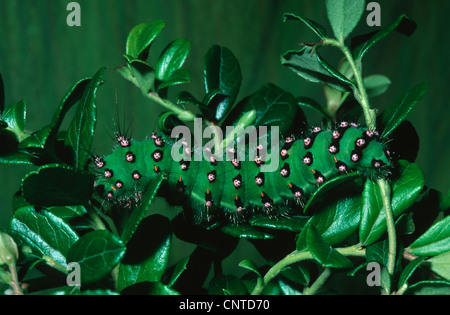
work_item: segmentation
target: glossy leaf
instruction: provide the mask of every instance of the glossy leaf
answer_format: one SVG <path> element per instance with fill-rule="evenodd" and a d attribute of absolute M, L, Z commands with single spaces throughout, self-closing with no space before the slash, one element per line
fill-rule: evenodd
<path fill-rule="evenodd" d="M 420 265 L 425 259 L 424 257 L 419 257 L 409 262 L 403 270 L 399 278 L 398 285 L 398 289 L 401 289 L 408 281 L 411 276 Z"/>
<path fill-rule="evenodd" d="M 127 249 L 124 257 L 119 267 L 118 283 L 117 287 L 119 291 L 133 284 L 145 281 L 160 281 L 167 267 L 171 246 L 171 227 L 168 219 L 160 215 L 153 215 L 142 220 L 133 236 L 126 245 Z M 145 244 L 144 248 L 141 244 Z"/>
<path fill-rule="evenodd" d="M 257 275 L 260 279 L 262 277 L 255 262 L 253 260 L 249 259 L 245 259 L 239 263 L 239 266 L 246 269 L 251 271 Z"/>
<path fill-rule="evenodd" d="M 367 180 L 364 187 L 363 196 L 363 203 L 361 219 L 360 234 L 360 239 L 363 244 L 370 244 L 378 240 L 386 230 L 385 212 L 379 187 L 374 181 Z M 400 177 L 392 181 L 391 186 L 391 204 L 394 216 L 396 217 L 408 209 L 414 203 L 423 187 L 424 183 L 424 174 L 417 164 L 407 162 L 402 160 L 399 164 Z"/>
<path fill-rule="evenodd" d="M 81 237 L 76 243 L 72 245 L 67 255 L 67 262 L 75 262 L 80 264 L 81 278 L 81 283 L 91 283 L 102 279 L 109 274 L 120 261 L 124 255 L 126 249 L 122 241 L 110 232 L 106 230 L 96 230 L 88 233 Z"/>
<path fill-rule="evenodd" d="M 358 229 L 360 221 L 361 196 L 350 196 L 348 197 L 344 197 L 330 203 L 325 206 L 316 214 L 312 218 L 310 222 L 318 231 L 328 244 L 332 245 L 340 243 Z"/>
<path fill-rule="evenodd" d="M 190 72 L 186 69 L 179 69 L 175 71 L 174 71 L 169 78 L 160 84 L 158 86 L 157 90 L 159 91 L 165 88 L 172 86 L 189 83 L 191 79 L 191 77 Z"/>
<path fill-rule="evenodd" d="M 283 21 L 285 22 L 289 20 L 295 20 L 303 22 L 306 26 L 310 28 L 314 33 L 322 39 L 324 39 L 327 37 L 327 33 L 325 28 L 321 25 L 309 19 L 298 16 L 292 13 L 285 13 L 283 16 Z"/>
<path fill-rule="evenodd" d="M 183 271 L 187 269 L 187 266 L 189 262 L 189 258 L 191 258 L 188 256 L 181 260 L 177 263 L 174 269 L 171 277 L 167 285 L 170 287 L 174 286 L 176 282 L 183 272 Z"/>
<path fill-rule="evenodd" d="M 132 29 L 128 36 L 126 44 L 126 54 L 134 59 L 145 60 L 145 52 L 147 51 L 154 40 L 159 34 L 165 26 L 165 22 L 158 20 L 151 23 L 143 23 L 136 26 Z"/>
<path fill-rule="evenodd" d="M 214 120 L 221 121 L 231 109 L 239 92 L 242 79 L 241 69 L 238 61 L 232 52 L 228 48 L 215 45 L 209 49 L 205 57 L 204 64 L 204 79 L 206 95 L 204 103 L 214 111 Z"/>
<path fill-rule="evenodd" d="M 92 79 L 93 78 L 84 78 L 75 83 L 69 90 L 62 99 L 59 104 L 53 116 L 52 121 L 50 125 L 50 129 L 53 136 L 55 136 L 59 129 L 67 113 L 82 97 L 85 92 L 85 90 L 88 86 Z"/>
<path fill-rule="evenodd" d="M 51 265 L 54 262 L 63 268 L 67 267 L 66 255 L 69 251 L 71 246 L 78 240 L 77 234 L 73 231 L 71 227 L 60 218 L 45 210 L 37 211 L 31 206 L 16 210 L 8 231 L 14 238 L 18 244 L 30 248 L 34 257 L 43 259 Z"/>
<path fill-rule="evenodd" d="M 24 101 L 20 101 L 20 102 L 10 105 L 6 108 L 3 112 L 2 118 L 4 122 L 8 124 L 8 129 L 12 131 L 16 135 L 19 142 L 23 140 L 26 135 L 24 135 L 26 118 L 26 105 Z"/>
<path fill-rule="evenodd" d="M 327 15 L 328 19 L 333 30 L 335 36 L 339 41 L 343 42 L 347 37 L 353 30 L 357 25 L 361 18 L 364 12 L 365 8 L 365 0 L 325 0 Z"/>
<path fill-rule="evenodd" d="M 266 126 L 270 129 L 270 126 L 278 126 L 280 134 L 285 134 L 294 123 L 300 124 L 300 121 L 296 121 L 296 117 L 298 109 L 295 99 L 293 95 L 270 83 L 263 86 L 257 91 L 236 106 L 227 118 L 223 125 L 228 126 L 235 125 L 243 116 L 252 111 L 256 111 L 256 118 L 252 124 L 256 129 L 260 126 Z"/>
<path fill-rule="evenodd" d="M 37 171 L 30 172 L 22 181 L 22 189 L 23 195 L 27 201 L 31 204 L 42 206 L 64 206 L 81 205 L 86 204 L 91 197 L 95 178 L 94 174 L 86 174 L 66 166 L 54 164 L 51 164 L 40 167 Z"/>
<path fill-rule="evenodd" d="M 312 224 L 308 229 L 306 233 L 306 240 L 308 249 L 316 260 L 324 267 L 339 268 L 348 268 L 352 267 L 352 263 L 349 259 L 342 255 L 330 246 L 319 233 Z"/>
<path fill-rule="evenodd" d="M 86 88 L 80 101 L 74 117 L 69 127 L 65 141 L 66 144 L 72 147 L 73 151 L 73 165 L 78 169 L 84 169 L 85 164 L 89 158 L 89 152 L 93 140 L 97 117 L 96 102 L 96 95 L 98 87 L 103 83 L 103 75 L 105 68 L 101 68 L 93 77 Z"/>
<path fill-rule="evenodd" d="M 227 234 L 237 238 L 250 239 L 272 239 L 275 237 L 272 235 L 257 229 L 249 225 L 227 225 L 223 227 L 222 226 L 222 231 Z"/>
<path fill-rule="evenodd" d="M 423 256 L 435 256 L 450 250 L 450 216 L 448 216 L 443 219 L 439 221 L 434 224 L 422 235 L 415 241 L 410 245 L 409 249 L 413 254 Z"/>
<path fill-rule="evenodd" d="M 405 119 L 407 115 L 417 103 L 421 100 L 429 86 L 428 82 L 423 82 L 410 90 L 388 106 L 380 115 L 378 118 L 378 122 L 382 127 L 383 133 L 382 131 L 381 137 L 384 138 L 388 137 L 401 123 Z"/>
<path fill-rule="evenodd" d="M 184 39 L 177 39 L 169 44 L 163 51 L 157 63 L 155 68 L 156 74 L 156 78 L 162 81 L 168 81 L 184 64 L 189 53 L 190 47 L 190 42 Z"/>
<path fill-rule="evenodd" d="M 353 38 L 351 43 L 352 49 L 352 53 L 354 57 L 357 61 L 360 61 L 369 49 L 375 44 L 390 34 L 394 31 L 397 31 L 402 34 L 409 36 L 414 32 L 417 26 L 415 22 L 410 19 L 405 15 L 400 15 L 394 22 L 383 28 L 377 31 L 364 35 Z"/>
<path fill-rule="evenodd" d="M 347 173 L 333 178 L 327 181 L 317 189 L 311 195 L 308 200 L 304 207 L 303 212 L 307 213 L 310 207 L 321 200 L 328 195 L 326 194 L 336 187 L 354 179 L 360 175 L 356 172 L 351 173 Z"/>
<path fill-rule="evenodd" d="M 338 75 L 338 71 L 334 69 L 320 57 L 318 55 L 311 47 L 304 47 L 301 49 L 288 51 L 283 54 L 281 58 L 281 63 L 286 66 L 295 73 L 307 80 L 311 82 L 326 84 L 340 91 L 351 91 L 351 84 L 349 84 L 349 80 L 342 75 Z"/>
<path fill-rule="evenodd" d="M 295 232 L 299 232 L 302 230 L 309 219 L 309 217 L 303 216 L 291 216 L 287 218 L 281 217 L 273 218 L 262 215 L 255 215 L 248 221 L 252 226 L 264 228 L 268 229 L 281 230 Z"/>
<path fill-rule="evenodd" d="M 121 236 L 123 241 L 123 242 L 127 243 L 131 238 L 138 227 L 139 224 L 144 217 L 152 203 L 164 179 L 164 174 L 161 174 L 151 182 L 145 191 L 144 195 L 141 201 L 137 207 L 133 209 L 133 211 L 128 219 Z"/>

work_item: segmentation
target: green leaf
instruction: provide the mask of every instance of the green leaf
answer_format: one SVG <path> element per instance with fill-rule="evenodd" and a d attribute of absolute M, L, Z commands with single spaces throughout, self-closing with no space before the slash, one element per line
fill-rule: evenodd
<path fill-rule="evenodd" d="M 331 247 L 319 233 L 314 226 L 310 225 L 306 233 L 306 240 L 308 249 L 316 260 L 324 267 L 339 268 L 348 268 L 352 267 L 352 262 L 347 258 Z"/>
<path fill-rule="evenodd" d="M 19 254 L 17 246 L 12 237 L 6 233 L 2 232 L 0 232 L 0 266 L 4 264 L 8 265 L 9 266 L 14 266 L 19 257 Z"/>
<path fill-rule="evenodd" d="M 168 264 L 171 246 L 171 227 L 168 219 L 160 215 L 153 215 L 142 220 L 133 236 L 127 244 L 127 249 L 124 257 L 119 267 L 119 271 L 117 288 L 119 292 L 125 288 L 133 284 L 145 281 L 160 282 Z M 145 244 L 144 248 L 141 244 Z"/>
<path fill-rule="evenodd" d="M 429 86 L 429 82 L 423 82 L 410 90 L 388 106 L 378 117 L 378 125 L 381 125 L 383 131 L 381 135 L 382 139 L 388 137 L 401 123 L 405 119 L 407 115 L 417 103 L 421 100 Z"/>
<path fill-rule="evenodd" d="M 147 188 L 143 197 L 140 203 L 133 211 L 127 221 L 121 236 L 123 241 L 123 242 L 127 243 L 131 238 L 138 227 L 139 224 L 144 217 L 152 203 L 164 179 L 166 179 L 162 173 L 152 181 Z"/>
<path fill-rule="evenodd" d="M 316 22 L 313 21 L 305 18 L 303 18 L 292 13 L 284 13 L 283 16 L 283 22 L 285 22 L 289 20 L 297 20 L 302 22 L 307 26 L 318 36 L 322 39 L 328 38 L 327 37 L 327 33 L 325 28 L 321 25 Z"/>
<path fill-rule="evenodd" d="M 359 236 L 362 243 L 367 245 L 377 241 L 383 234 L 386 230 L 385 212 L 380 191 L 378 185 L 371 180 L 367 180 L 364 187 L 363 196 L 363 204 L 361 218 L 361 223 Z M 395 218 L 413 205 L 424 185 L 424 175 L 420 167 L 416 164 L 401 160 L 399 163 L 399 169 L 400 177 L 392 181 L 391 186 L 391 204 L 394 216 Z"/>
<path fill-rule="evenodd" d="M 244 295 L 248 293 L 244 285 L 240 279 L 233 275 L 216 275 L 210 282 L 208 288 L 208 295 Z"/>
<path fill-rule="evenodd" d="M 333 201 L 325 206 L 316 214 L 312 218 L 310 222 L 318 231 L 328 244 L 332 245 L 337 244 L 343 241 L 355 231 L 356 231 L 359 226 L 360 220 L 361 196 L 349 196 Z"/>
<path fill-rule="evenodd" d="M 443 219 L 437 222 L 431 226 L 428 230 L 409 246 L 409 251 L 416 255 L 423 256 L 435 256 L 450 250 L 450 216 L 448 216 Z"/>
<path fill-rule="evenodd" d="M 369 98 L 370 98 L 383 94 L 388 88 L 391 83 L 390 79 L 383 75 L 374 74 L 376 75 L 371 75 L 364 78 L 363 83 L 366 89 Z"/>
<path fill-rule="evenodd" d="M 25 129 L 26 113 L 26 105 L 24 101 L 20 101 L 20 102 L 10 105 L 3 111 L 2 117 L 4 122 L 8 124 L 8 129 L 12 131 L 16 135 L 19 142 L 23 140 L 25 137 L 24 133 Z"/>
<path fill-rule="evenodd" d="M 352 53 L 356 61 L 360 61 L 368 50 L 375 44 L 379 41 L 387 36 L 394 31 L 397 31 L 409 37 L 415 30 L 417 26 L 415 22 L 410 19 L 405 15 L 401 15 L 392 23 L 385 27 L 380 30 L 364 35 L 353 38 L 351 43 L 352 49 Z"/>
<path fill-rule="evenodd" d="M 351 82 L 330 65 L 323 60 L 316 52 L 313 48 L 306 46 L 299 50 L 291 50 L 284 53 L 281 58 L 281 63 L 286 66 L 295 73 L 299 75 L 310 82 L 326 84 L 340 91 L 352 91 Z"/>
<path fill-rule="evenodd" d="M 81 278 L 81 283 L 91 283 L 102 279 L 109 274 L 120 261 L 124 255 L 126 249 L 122 241 L 110 232 L 106 230 L 96 230 L 88 233 L 81 237 L 76 243 L 72 245 L 67 255 L 67 262 L 75 262 L 80 264 Z"/>
<path fill-rule="evenodd" d="M 141 89 L 142 93 L 145 95 L 151 91 L 153 87 L 155 80 L 155 71 L 150 65 L 143 61 L 139 60 L 135 60 L 129 63 L 128 67 L 131 72 L 132 79 L 131 80 L 137 87 Z"/>
<path fill-rule="evenodd" d="M 81 205 L 86 204 L 91 197 L 94 185 L 95 175 L 83 173 L 66 166 L 55 164 L 48 164 L 26 175 L 22 181 L 22 186 L 23 195 L 27 201 L 31 204 L 42 206 L 64 206 Z"/>
<path fill-rule="evenodd" d="M 407 282 L 411 276 L 414 272 L 420 265 L 425 259 L 425 257 L 419 257 L 409 262 L 403 270 L 399 278 L 398 285 L 398 289 L 401 289 Z"/>
<path fill-rule="evenodd" d="M 223 124 L 225 126 L 235 125 L 243 116 L 252 111 L 256 111 L 256 119 L 252 124 L 256 129 L 260 126 L 266 126 L 270 129 L 270 126 L 278 126 L 280 134 L 284 134 L 291 128 L 294 123 L 299 124 L 302 122 L 296 120 L 296 115 L 299 110 L 296 104 L 296 101 L 293 95 L 270 83 L 263 86 L 257 91 L 251 95 L 242 102 L 235 106 L 232 111 Z"/>
<path fill-rule="evenodd" d="M 51 126 L 49 125 L 35 132 L 28 136 L 22 141 L 20 143 L 18 147 L 20 149 L 24 149 L 37 148 L 44 149 L 47 139 L 49 136 L 51 132 Z"/>
<path fill-rule="evenodd" d="M 337 187 L 360 176 L 357 172 L 349 173 L 337 176 L 332 179 L 327 181 L 317 189 L 311 195 L 308 200 L 304 207 L 303 212 L 307 213 L 310 207 L 321 200 L 327 197 L 327 194 L 336 187 Z"/>
<path fill-rule="evenodd" d="M 423 280 L 425 281 L 420 281 L 410 286 L 407 291 L 407 294 L 420 295 L 450 295 L 450 282 L 442 280 Z"/>
<path fill-rule="evenodd" d="M 163 51 L 157 63 L 155 68 L 156 72 L 156 78 L 162 81 L 166 81 L 172 78 L 175 72 L 179 70 L 183 65 L 189 53 L 190 47 L 190 42 L 184 39 L 177 39 L 169 44 Z"/>
<path fill-rule="evenodd" d="M 177 263 L 174 269 L 171 277 L 167 285 L 170 287 L 174 286 L 176 282 L 183 272 L 183 271 L 187 269 L 187 266 L 189 262 L 190 257 L 188 256 L 184 258 Z"/>
<path fill-rule="evenodd" d="M 227 225 L 222 227 L 222 231 L 227 234 L 237 238 L 250 239 L 273 239 L 274 237 L 273 235 L 266 233 L 255 228 L 249 225 Z"/>
<path fill-rule="evenodd" d="M 365 8 L 365 0 L 325 0 L 327 15 L 328 19 L 333 30 L 335 36 L 339 41 L 343 42 L 347 37 L 354 29 L 357 25 L 361 18 L 364 12 Z"/>
<path fill-rule="evenodd" d="M 302 216 L 291 216 L 287 218 L 283 217 L 271 218 L 273 217 L 268 217 L 264 215 L 255 215 L 248 221 L 252 226 L 264 228 L 277 230 L 281 230 L 295 232 L 299 232 L 303 229 L 310 217 Z"/>
<path fill-rule="evenodd" d="M 233 105 L 239 92 L 242 79 L 241 69 L 238 61 L 232 52 L 228 48 L 215 45 L 210 48 L 205 57 L 204 62 L 204 78 L 206 95 L 204 99 L 209 101 L 205 102 L 215 113 L 214 118 L 218 121 L 225 117 Z"/>
<path fill-rule="evenodd" d="M 175 71 L 174 71 L 169 78 L 160 84 L 158 86 L 157 90 L 159 91 L 165 88 L 172 86 L 189 83 L 191 78 L 190 73 L 188 70 L 184 69 L 179 69 Z"/>
<path fill-rule="evenodd" d="M 146 54 L 152 43 L 162 30 L 166 24 L 162 21 L 158 20 L 148 24 L 144 23 L 135 26 L 129 34 L 127 39 L 126 46 L 126 55 L 130 56 L 135 59 L 145 60 Z"/>
<path fill-rule="evenodd" d="M 67 113 L 72 107 L 74 105 L 81 99 L 85 91 L 89 84 L 92 80 L 92 78 L 84 78 L 75 83 L 69 90 L 62 99 L 59 104 L 53 116 L 52 123 L 51 121 L 50 127 L 51 133 L 53 137 L 55 137 Z"/>
<path fill-rule="evenodd" d="M 426 261 L 430 266 L 431 270 L 443 278 L 449 281 L 450 281 L 450 251 L 446 252 L 431 258 Z"/>
<path fill-rule="evenodd" d="M 257 275 L 260 279 L 262 277 L 255 262 L 250 259 L 245 259 L 239 263 L 239 266 L 246 269 L 251 271 Z"/>
<path fill-rule="evenodd" d="M 9 232 L 20 245 L 31 248 L 33 255 L 45 260 L 51 265 L 49 258 L 55 263 L 65 268 L 67 267 L 66 257 L 72 245 L 78 241 L 78 235 L 73 231 L 71 227 L 60 218 L 45 210 L 36 211 L 32 206 L 17 209 L 10 224 Z"/>
<path fill-rule="evenodd" d="M 89 157 L 89 152 L 93 139 L 97 117 L 96 116 L 96 95 L 98 87 L 103 83 L 103 75 L 105 68 L 101 68 L 94 76 L 86 88 L 81 99 L 74 117 L 69 127 L 65 140 L 66 144 L 72 147 L 73 151 L 73 165 L 78 169 L 83 169 Z"/>

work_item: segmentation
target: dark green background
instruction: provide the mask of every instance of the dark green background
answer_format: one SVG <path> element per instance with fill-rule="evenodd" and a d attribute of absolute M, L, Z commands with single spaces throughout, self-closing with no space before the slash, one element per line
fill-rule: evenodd
<path fill-rule="evenodd" d="M 0 68 L 5 84 L 7 105 L 23 99 L 28 105 L 28 129 L 35 130 L 48 123 L 60 99 L 75 82 L 83 77 L 92 75 L 102 66 L 108 66 L 105 81 L 98 94 L 98 123 L 93 152 L 108 153 L 112 145 L 113 119 L 117 112 L 126 124 L 132 123 L 135 138 L 141 139 L 155 130 L 155 119 L 160 109 L 157 105 L 143 98 L 137 89 L 112 70 L 121 63 L 127 34 L 136 24 L 161 19 L 166 22 L 166 27 L 153 46 L 150 57 L 154 60 L 167 43 L 182 36 L 191 42 L 191 52 L 186 65 L 192 74 L 192 84 L 183 87 L 199 98 L 203 98 L 202 64 L 204 55 L 211 45 L 217 44 L 229 47 L 241 62 L 243 81 L 239 97 L 243 97 L 253 92 L 266 82 L 271 82 L 298 96 L 308 96 L 324 102 L 321 87 L 305 81 L 280 65 L 280 54 L 288 49 L 297 49 L 300 41 L 316 41 L 315 35 L 300 23 L 292 22 L 282 23 L 282 13 L 289 12 L 310 18 L 328 27 L 323 0 L 132 0 L 80 0 L 82 27 L 69 27 L 66 23 L 68 0 L 1 0 L 0 5 Z M 381 42 L 364 58 L 365 75 L 377 73 L 384 74 L 391 78 L 392 84 L 387 93 L 373 100 L 372 107 L 383 108 L 408 89 L 425 80 L 430 81 L 430 88 L 425 97 L 408 117 L 416 127 L 421 141 L 421 149 L 417 161 L 424 170 L 428 185 L 445 192 L 449 190 L 449 121 L 448 107 L 450 48 L 448 31 L 450 0 L 435 0 L 428 2 L 417 0 L 379 1 L 382 9 L 382 25 L 386 25 L 404 12 L 418 23 L 418 29 L 410 39 L 395 33 Z M 18 190 L 21 177 L 32 167 L 0 166 L 0 228 L 6 226 L 11 214 L 12 195 Z M 366 13 L 355 34 L 374 30 L 365 25 Z"/>

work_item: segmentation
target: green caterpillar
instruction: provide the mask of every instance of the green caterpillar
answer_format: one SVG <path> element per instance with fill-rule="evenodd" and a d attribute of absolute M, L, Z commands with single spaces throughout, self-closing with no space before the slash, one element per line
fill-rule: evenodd
<path fill-rule="evenodd" d="M 102 158 L 96 157 L 94 161 L 98 171 L 98 179 L 96 185 L 105 187 L 105 199 L 129 208 L 138 203 L 148 185 L 161 171 L 167 175 L 162 194 L 170 201 L 192 210 L 193 218 L 196 223 L 207 224 L 216 221 L 225 221 L 233 223 L 243 222 L 255 213 L 264 213 L 271 216 L 285 215 L 286 208 L 301 208 L 310 194 L 327 181 L 340 174 L 352 171 L 358 171 L 364 176 L 385 176 L 389 171 L 390 163 L 390 154 L 385 145 L 380 141 L 378 132 L 360 128 L 355 123 L 342 122 L 333 130 L 324 130 L 319 127 L 313 128 L 307 136 L 302 139 L 286 138 L 279 152 L 280 162 L 276 172 L 261 172 L 261 166 L 264 162 L 257 156 L 254 160 L 220 160 L 211 153 L 208 158 L 200 161 L 188 161 L 192 154 L 191 148 L 184 147 L 184 159 L 178 162 L 173 160 L 170 153 L 173 143 L 167 143 L 160 137 L 153 135 L 150 139 L 140 142 L 121 136 L 117 137 L 118 145 L 111 155 Z M 228 154 L 237 152 L 230 150 Z"/>

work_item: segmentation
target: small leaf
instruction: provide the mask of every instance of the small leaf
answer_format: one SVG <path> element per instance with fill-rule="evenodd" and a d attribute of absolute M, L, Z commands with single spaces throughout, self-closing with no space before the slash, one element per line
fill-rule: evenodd
<path fill-rule="evenodd" d="M 145 193 L 140 203 L 133 211 L 127 221 L 121 236 L 123 241 L 123 242 L 127 243 L 131 238 L 134 233 L 138 227 L 139 224 L 144 217 L 153 201 L 164 179 L 164 174 L 161 174 L 151 182 L 145 191 Z"/>
<path fill-rule="evenodd" d="M 365 8 L 365 0 L 325 0 L 327 15 L 335 36 L 339 41 L 343 42 L 347 37 L 353 30 L 357 25 L 361 18 L 364 12 Z"/>
<path fill-rule="evenodd" d="M 222 226 L 222 231 L 227 234 L 237 238 L 250 239 L 273 239 L 274 237 L 273 235 L 266 233 L 248 225 L 227 225 L 223 227 Z"/>
<path fill-rule="evenodd" d="M 103 75 L 105 68 L 101 68 L 94 76 L 87 86 L 79 103 L 77 110 L 68 130 L 65 140 L 66 144 L 72 147 L 73 151 L 73 165 L 78 169 L 84 169 L 85 164 L 89 158 L 89 151 L 92 144 L 93 140 L 97 117 L 96 112 L 96 95 L 98 87 L 103 83 Z"/>
<path fill-rule="evenodd" d="M 380 115 L 378 118 L 378 123 L 382 126 L 383 130 L 381 137 L 384 138 L 388 137 L 401 123 L 405 119 L 407 115 L 412 109 L 420 100 L 424 95 L 429 86 L 428 82 L 423 82 L 410 90 L 388 106 Z"/>
<path fill-rule="evenodd" d="M 166 81 L 170 79 L 174 74 L 177 71 L 182 67 L 189 53 L 190 47 L 190 42 L 184 39 L 177 39 L 169 44 L 163 51 L 157 63 L 155 68 L 156 74 L 156 78 L 162 81 Z"/>
<path fill-rule="evenodd" d="M 16 244 L 11 236 L 6 233 L 2 232 L 0 232 L 0 265 L 5 264 L 9 266 L 13 266 L 16 262 L 19 257 L 18 249 Z"/>
<path fill-rule="evenodd" d="M 248 222 L 253 226 L 277 230 L 281 230 L 295 232 L 299 232 L 303 229 L 310 217 L 302 216 L 291 216 L 288 218 L 281 217 L 273 218 L 262 215 L 254 215 Z"/>
<path fill-rule="evenodd" d="M 148 24 L 143 23 L 135 26 L 129 34 L 127 39 L 126 46 L 126 54 L 130 56 L 135 59 L 145 60 L 146 51 L 147 51 L 154 40 L 159 34 L 165 26 L 165 22 L 158 20 Z"/>
<path fill-rule="evenodd" d="M 423 256 L 435 256 L 450 250 L 450 216 L 448 216 L 443 219 L 437 222 L 433 225 L 422 235 L 415 241 L 410 245 L 409 249 L 413 254 Z"/>
<path fill-rule="evenodd" d="M 311 82 L 318 83 L 324 83 L 340 91 L 352 91 L 350 81 L 342 75 L 337 75 L 338 71 L 334 69 L 327 63 L 323 59 L 319 57 L 313 48 L 305 46 L 301 49 L 288 51 L 283 54 L 281 58 L 281 63 L 286 66 L 291 70 L 305 79 Z"/>
<path fill-rule="evenodd" d="M 318 36 L 322 39 L 328 38 L 327 37 L 327 33 L 324 27 L 316 22 L 313 21 L 305 18 L 303 18 L 292 13 L 284 13 L 283 16 L 283 22 L 285 22 L 289 20 L 297 20 L 302 22 L 307 26 Z"/>
<path fill-rule="evenodd" d="M 187 69 L 179 69 L 175 71 L 174 71 L 168 79 L 159 84 L 157 90 L 159 91 L 165 88 L 172 86 L 189 83 L 191 78 L 190 73 Z"/>
<path fill-rule="evenodd" d="M 241 69 L 238 61 L 232 52 L 228 48 L 215 45 L 209 49 L 205 57 L 204 64 L 204 78 L 206 95 L 205 99 L 210 100 L 207 102 L 203 102 L 215 112 L 214 119 L 219 121 L 226 116 L 234 103 L 239 92 L 242 79 Z M 218 99 L 211 96 L 223 95 Z"/>
<path fill-rule="evenodd" d="M 183 271 L 187 269 L 187 266 L 189 262 L 189 258 L 191 258 L 188 256 L 178 262 L 175 267 L 172 275 L 167 285 L 170 287 L 174 286 L 176 282 L 180 276 L 183 272 Z"/>
<path fill-rule="evenodd" d="M 419 257 L 409 262 L 403 270 L 399 278 L 398 285 L 398 289 L 401 289 L 407 282 L 411 276 L 414 272 L 420 265 L 425 259 L 425 257 Z"/>
<path fill-rule="evenodd" d="M 20 101 L 20 102 L 10 105 L 4 110 L 2 117 L 4 122 L 8 124 L 8 129 L 12 131 L 17 137 L 19 142 L 23 140 L 25 136 L 24 133 L 25 129 L 26 113 L 26 105 L 24 101 Z"/>
<path fill-rule="evenodd" d="M 347 258 L 331 247 L 322 237 L 315 228 L 312 224 L 308 229 L 306 233 L 306 240 L 308 249 L 316 260 L 324 267 L 339 268 L 348 268 L 352 267 L 352 262 Z"/>
<path fill-rule="evenodd" d="M 376 43 L 394 31 L 397 31 L 402 34 L 409 36 L 414 32 L 417 26 L 415 22 L 410 19 L 405 15 L 401 15 L 392 23 L 382 29 L 365 35 L 359 36 L 352 38 L 351 46 L 352 48 L 352 53 L 354 57 L 357 61 L 360 61 L 368 50 Z"/>
<path fill-rule="evenodd" d="M 300 121 L 295 121 L 298 110 L 294 96 L 275 85 L 268 83 L 263 86 L 257 91 L 235 106 L 223 124 L 225 126 L 236 125 L 243 116 L 254 111 L 256 112 L 256 118 L 252 124 L 256 129 L 260 126 L 266 126 L 270 129 L 270 126 L 278 126 L 280 134 L 285 134 L 294 123 L 300 124 Z"/>
<path fill-rule="evenodd" d="M 50 164 L 41 167 L 36 171 L 31 172 L 25 176 L 22 182 L 22 187 L 23 195 L 27 201 L 31 204 L 42 206 L 62 206 L 81 205 L 86 204 L 91 197 L 94 185 L 95 175 L 83 173 L 66 166 L 55 164 Z"/>
<path fill-rule="evenodd" d="M 391 83 L 390 79 L 387 77 L 383 75 L 379 75 L 375 74 L 376 75 L 371 75 L 364 78 L 363 83 L 367 91 L 368 97 L 370 98 L 383 94 L 388 88 Z"/>
<path fill-rule="evenodd" d="M 251 271 L 256 274 L 260 279 L 261 277 L 261 275 L 255 262 L 250 259 L 245 259 L 239 263 L 239 266 L 246 269 Z"/>
<path fill-rule="evenodd" d="M 99 230 L 90 232 L 81 237 L 70 249 L 67 255 L 67 262 L 75 262 L 80 264 L 81 278 L 81 283 L 91 283 L 100 280 L 109 274 L 120 261 L 124 255 L 126 249 L 121 240 L 108 231 L 104 230 Z"/>
<path fill-rule="evenodd" d="M 137 87 L 141 89 L 142 93 L 145 95 L 151 91 L 153 87 L 155 80 L 155 71 L 150 65 L 143 61 L 139 60 L 133 60 L 128 66 L 131 72 L 132 78 L 131 82 L 133 82 Z"/>

